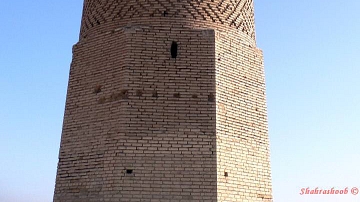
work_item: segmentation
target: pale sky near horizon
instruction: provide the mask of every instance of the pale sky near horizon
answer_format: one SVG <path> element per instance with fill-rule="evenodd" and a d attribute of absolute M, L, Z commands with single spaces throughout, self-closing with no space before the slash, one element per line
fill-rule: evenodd
<path fill-rule="evenodd" d="M 274 0 L 270 1 L 255 0 L 256 35 L 258 48 L 263 49 L 265 64 L 271 160 L 274 202 L 351 202 L 360 201 L 360 195 L 353 196 L 350 190 L 354 187 L 360 188 L 360 115 L 360 39 L 360 0 L 340 1 L 311 0 L 297 1 Z M 0 102 L 0 202 L 47 202 L 52 201 L 56 172 L 69 69 L 72 56 L 71 49 L 78 39 L 83 0 L 46 1 L 42 0 L 3 0 L 0 15 Z M 349 195 L 300 195 L 301 188 L 349 189 Z"/>

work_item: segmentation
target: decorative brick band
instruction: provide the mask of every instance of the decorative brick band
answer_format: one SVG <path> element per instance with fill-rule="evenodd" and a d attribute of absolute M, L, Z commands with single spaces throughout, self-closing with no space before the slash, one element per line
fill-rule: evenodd
<path fill-rule="evenodd" d="M 96 27 L 106 24 L 107 28 L 109 24 L 116 25 L 124 25 L 135 22 L 151 23 L 153 21 L 157 21 L 161 18 L 178 22 L 195 22 L 199 25 L 206 24 L 211 24 L 216 27 L 222 27 L 227 26 L 245 33 L 250 38 L 255 39 L 254 17 L 253 4 L 253 0 L 239 0 L 235 1 L 231 0 L 172 0 L 143 0 L 139 1 L 129 0 L 85 0 L 84 7 L 81 30 L 80 36 L 84 37 Z"/>

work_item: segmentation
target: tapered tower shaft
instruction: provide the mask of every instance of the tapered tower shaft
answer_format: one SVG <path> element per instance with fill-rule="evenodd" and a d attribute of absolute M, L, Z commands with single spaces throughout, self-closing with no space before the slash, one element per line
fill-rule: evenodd
<path fill-rule="evenodd" d="M 144 201 L 271 201 L 271 186 L 264 73 L 262 52 L 256 48 L 253 5 L 252 0 L 189 0 L 185 1 L 171 0 L 85 0 L 79 42 L 73 47 L 73 60 L 71 65 L 54 198 L 54 202 Z"/>

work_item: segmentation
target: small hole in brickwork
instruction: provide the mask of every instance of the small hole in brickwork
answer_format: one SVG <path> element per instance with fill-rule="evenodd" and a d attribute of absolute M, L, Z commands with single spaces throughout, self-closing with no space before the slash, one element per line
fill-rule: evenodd
<path fill-rule="evenodd" d="M 176 98 L 180 98 L 180 93 L 175 93 L 173 96 Z"/>
<path fill-rule="evenodd" d="M 209 93 L 211 94 L 208 96 L 208 101 L 211 102 L 215 102 L 215 95 L 213 93 Z"/>
<path fill-rule="evenodd" d="M 132 174 L 133 172 L 133 170 L 131 169 L 127 169 L 126 172 L 126 174 Z"/>
<path fill-rule="evenodd" d="M 101 88 L 102 86 L 101 85 L 97 85 L 97 87 L 96 85 L 93 92 L 96 93 L 96 94 L 101 92 Z"/>
<path fill-rule="evenodd" d="M 143 93 L 142 90 L 137 90 L 136 93 L 137 96 L 142 96 Z"/>
<path fill-rule="evenodd" d="M 116 101 L 122 99 L 127 99 L 128 97 L 128 90 L 123 90 L 119 93 L 112 93 L 110 96 L 110 100 L 112 101 Z"/>
<path fill-rule="evenodd" d="M 163 15 L 165 18 L 168 14 L 168 12 L 166 11 L 165 12 L 164 10 Z"/>
<path fill-rule="evenodd" d="M 176 58 L 177 56 L 178 48 L 178 44 L 174 41 L 173 40 L 171 47 L 171 54 L 172 58 Z"/>
<path fill-rule="evenodd" d="M 228 177 L 228 172 L 224 172 L 224 176 L 227 177 Z"/>
<path fill-rule="evenodd" d="M 193 98 L 198 98 L 198 95 L 197 94 L 193 94 L 192 97 Z"/>
<path fill-rule="evenodd" d="M 121 98 L 123 99 L 127 99 L 128 97 L 128 90 L 122 90 L 120 94 Z"/>
<path fill-rule="evenodd" d="M 152 97 L 156 97 L 157 99 L 158 95 L 157 91 L 155 91 L 155 89 L 152 93 Z"/>

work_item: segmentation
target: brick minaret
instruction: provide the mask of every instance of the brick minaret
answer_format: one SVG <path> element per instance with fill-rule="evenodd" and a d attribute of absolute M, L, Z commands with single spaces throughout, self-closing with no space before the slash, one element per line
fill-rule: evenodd
<path fill-rule="evenodd" d="M 79 42 L 73 47 L 73 60 L 71 65 L 54 198 L 54 202 L 147 201 L 246 201 L 257 202 L 272 201 L 264 73 L 262 52 L 256 48 L 253 5 L 251 0 L 85 0 Z"/>

